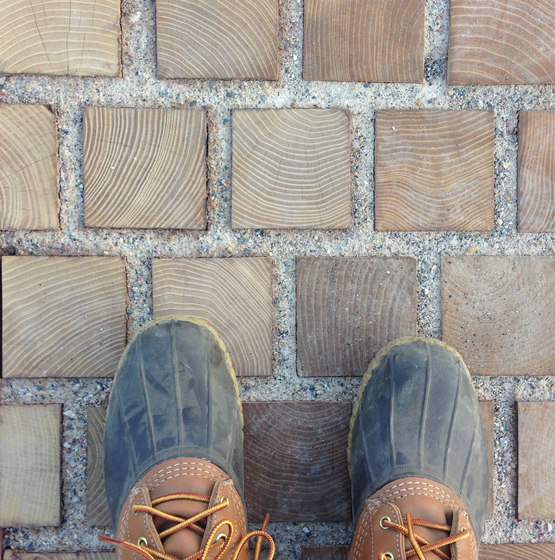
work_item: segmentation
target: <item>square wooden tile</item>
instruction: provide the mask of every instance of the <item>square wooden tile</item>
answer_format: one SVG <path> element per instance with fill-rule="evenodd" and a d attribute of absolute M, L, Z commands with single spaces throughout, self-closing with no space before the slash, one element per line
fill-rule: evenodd
<path fill-rule="evenodd" d="M 347 437 L 351 411 L 351 403 L 325 402 L 297 402 L 261 402 L 244 404 L 245 425 L 244 430 L 245 478 L 245 499 L 249 522 L 260 522 L 268 512 L 273 522 L 319 521 L 345 521 L 351 518 L 350 485 L 347 463 Z"/>
<path fill-rule="evenodd" d="M 341 258 L 299 257 L 297 261 L 297 326 L 298 370 L 299 376 L 358 376 L 364 374 L 371 360 L 380 349 L 393 339 L 416 334 L 416 261 L 411 257 L 391 258 Z"/>
<path fill-rule="evenodd" d="M 232 228 L 307 228 L 334 229 L 349 228 L 352 224 L 351 210 L 350 149 L 350 123 L 348 115 L 340 109 L 285 109 L 281 110 L 241 110 L 233 112 L 233 172 L 232 195 Z"/>
<path fill-rule="evenodd" d="M 126 328 L 125 274 L 123 260 L 116 258 L 82 257 L 2 257 L 2 377 L 100 377 L 113 376 L 125 345 Z"/>
<path fill-rule="evenodd" d="M 472 375 L 555 375 L 555 325 L 553 321 L 555 314 L 555 257 L 472 256 L 454 257 L 442 257 L 441 264 L 442 339 L 460 351 Z"/>
<path fill-rule="evenodd" d="M 156 0 L 157 54 L 158 78 L 253 79 L 278 80 L 278 41 L 279 25 L 278 0 L 182 0 Z"/>
<path fill-rule="evenodd" d="M 518 190 L 518 226 L 519 232 L 555 232 L 555 111 L 521 111 L 519 119 Z"/>
<path fill-rule="evenodd" d="M 273 329 L 273 259 L 255 257 L 251 258 L 213 258 L 153 259 L 153 302 L 155 319 L 173 316 L 190 316 L 204 319 L 219 333 L 231 355 L 236 374 L 240 376 L 272 375 Z"/>
<path fill-rule="evenodd" d="M 518 416 L 518 519 L 555 519 L 555 440 L 553 436 L 553 431 L 555 424 L 555 402 L 517 402 Z"/>
<path fill-rule="evenodd" d="M 31 2 L 24 0 L 11 0 L 0 3 L 0 45 L 2 45 L 2 56 L 0 60 L 0 74 L 24 73 L 87 76 L 120 76 L 120 0 L 104 0 L 100 2 L 94 2 L 70 0 L 39 0 Z"/>
<path fill-rule="evenodd" d="M 555 11 L 553 7 L 553 0 L 515 1 L 497 0 L 451 0 L 450 13 L 450 25 L 449 66 L 448 79 L 450 84 L 555 84 Z"/>
<path fill-rule="evenodd" d="M 384 82 L 423 82 L 424 75 L 425 0 L 309 0 L 305 0 L 304 17 L 305 26 L 304 41 L 304 80 L 314 80 Z"/>
<path fill-rule="evenodd" d="M 375 207 L 376 229 L 382 231 L 430 231 L 445 230 L 468 231 L 494 231 L 494 130 L 493 113 L 488 111 L 396 110 L 386 110 L 377 112 L 376 123 L 376 161 L 375 165 L 376 197 Z"/>
<path fill-rule="evenodd" d="M 206 132 L 205 112 L 200 110 L 88 107 L 84 111 L 85 221 L 87 227 L 205 229 L 206 181 L 205 158 L 207 137 Z"/>
<path fill-rule="evenodd" d="M 0 111 L 0 230 L 5 229 L 9 230 L 22 229 L 47 230 L 59 228 L 58 215 L 58 183 L 57 160 L 56 123 L 54 112 L 48 107 L 36 105 L 2 105 Z M 0 4 L 0 14 L 3 9 Z"/>
<path fill-rule="evenodd" d="M 60 468 L 61 454 L 61 404 L 50 405 L 0 406 L 0 474 L 0 526 L 58 526 L 61 522 L 61 510 L 60 506 L 61 478 Z"/>
<path fill-rule="evenodd" d="M 87 518 L 90 524 L 94 526 L 110 526 L 111 522 L 104 484 L 104 476 L 103 463 L 104 459 L 103 442 L 104 427 L 106 418 L 107 409 L 102 407 L 87 407 Z"/>
<path fill-rule="evenodd" d="M 555 556 L 555 543 L 528 543 L 524 544 L 509 544 L 487 545 L 480 545 L 479 560 L 522 560 L 526 559 L 541 560 L 552 560 Z"/>

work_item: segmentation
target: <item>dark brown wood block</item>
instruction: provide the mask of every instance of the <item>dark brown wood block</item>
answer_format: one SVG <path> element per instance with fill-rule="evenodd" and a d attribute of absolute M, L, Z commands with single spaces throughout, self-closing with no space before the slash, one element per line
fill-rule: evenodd
<path fill-rule="evenodd" d="M 297 324 L 298 370 L 300 376 L 354 376 L 363 375 L 375 354 L 392 339 L 416 334 L 416 264 L 414 258 L 335 258 L 301 257 L 297 259 Z"/>
<path fill-rule="evenodd" d="M 480 547 L 479 560 L 522 560 L 526 559 L 541 560 L 553 560 L 555 557 L 555 543 L 528 543 L 526 544 L 511 544 L 483 545 Z"/>
<path fill-rule="evenodd" d="M 325 402 L 297 402 L 264 402 L 244 404 L 245 424 L 244 432 L 245 472 L 245 497 L 249 521 L 261 522 L 267 512 L 273 522 L 316 521 L 341 521 L 350 519 L 351 513 L 350 496 L 350 483 L 347 465 L 347 437 L 351 411 L 351 403 Z"/>
<path fill-rule="evenodd" d="M 87 440 L 88 444 L 87 455 L 87 517 L 90 524 L 96 526 L 109 526 L 111 522 L 104 485 L 104 481 L 103 460 L 104 456 L 103 447 L 103 435 L 107 409 L 100 407 L 89 407 L 87 410 Z"/>
<path fill-rule="evenodd" d="M 460 352 L 472 375 L 553 375 L 555 371 L 555 322 L 555 258 L 551 256 L 524 257 L 504 256 L 464 256 L 460 257 L 443 257 L 441 261 L 442 272 L 441 291 L 442 313 L 442 339 Z"/>
<path fill-rule="evenodd" d="M 519 232 L 555 232 L 555 111 L 521 111 L 519 119 L 518 189 L 518 226 Z"/>
<path fill-rule="evenodd" d="M 484 401 L 479 403 L 479 406 L 482 418 L 482 422 L 484 427 L 490 472 L 490 481 L 488 503 L 488 518 L 493 514 L 494 500 L 494 488 L 495 478 L 493 470 L 494 464 L 494 444 L 495 440 L 494 425 L 495 406 L 493 401 Z"/>
<path fill-rule="evenodd" d="M 340 545 L 336 546 L 302 546 L 302 560 L 347 560 L 350 548 L 349 546 Z"/>

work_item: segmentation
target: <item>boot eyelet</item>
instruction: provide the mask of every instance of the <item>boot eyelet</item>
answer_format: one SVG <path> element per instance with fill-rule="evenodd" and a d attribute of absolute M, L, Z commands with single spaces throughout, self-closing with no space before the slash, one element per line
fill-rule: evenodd
<path fill-rule="evenodd" d="M 383 556 L 386 560 L 395 560 L 394 557 L 394 555 L 390 552 L 385 552 L 384 551 Z"/>
<path fill-rule="evenodd" d="M 138 503 L 135 503 L 137 504 L 133 504 L 133 515 L 135 516 L 139 514 L 140 512 L 135 510 L 135 506 L 138 506 L 142 504 Z"/>
<path fill-rule="evenodd" d="M 215 542 L 216 542 L 222 539 L 225 540 L 227 539 L 227 534 L 223 533 L 219 533 L 221 534 L 218 534 L 215 540 Z"/>
<path fill-rule="evenodd" d="M 383 523 L 387 521 L 387 522 L 391 523 L 391 519 L 387 516 L 384 516 L 380 518 L 379 523 L 380 527 L 385 530 L 388 530 L 388 527 L 383 524 Z M 388 553 L 386 554 L 390 554 L 392 553 Z"/>
<path fill-rule="evenodd" d="M 148 546 L 148 542 L 146 538 L 142 537 L 140 537 L 137 542 L 137 546 L 140 548 L 142 548 L 141 544 L 142 545 Z"/>
<path fill-rule="evenodd" d="M 220 501 L 220 503 L 225 503 L 226 507 L 230 506 L 229 505 L 229 498 L 227 496 L 223 496 Z"/>

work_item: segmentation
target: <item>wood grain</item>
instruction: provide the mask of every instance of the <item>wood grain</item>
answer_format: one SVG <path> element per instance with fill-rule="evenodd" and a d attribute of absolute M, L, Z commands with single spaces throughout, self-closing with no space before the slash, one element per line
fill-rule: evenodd
<path fill-rule="evenodd" d="M 278 80 L 278 35 L 279 21 L 277 0 L 189 0 L 156 0 L 157 42 L 157 69 L 159 78 L 246 79 L 257 79 Z"/>
<path fill-rule="evenodd" d="M 493 514 L 495 489 L 495 483 L 496 477 L 494 471 L 494 447 L 495 437 L 494 426 L 495 406 L 493 401 L 482 401 L 479 404 L 485 435 L 490 473 L 490 479 L 487 514 L 489 519 Z"/>
<path fill-rule="evenodd" d="M 380 348 L 395 338 L 416 334 L 416 264 L 413 258 L 331 258 L 299 257 L 297 261 L 297 323 L 298 373 L 302 376 L 352 376 L 363 375 L 369 363 Z"/>
<path fill-rule="evenodd" d="M 384 82 L 422 82 L 424 78 L 424 56 L 425 0 L 305 0 L 304 79 L 311 80 Z"/>
<path fill-rule="evenodd" d="M 120 76 L 120 70 L 120 6 L 118 0 L 44 0 L 32 2 L 25 0 L 6 0 L 0 3 L 0 44 L 3 45 L 0 61 L 0 73 L 32 73 L 62 75 L 93 76 Z"/>
<path fill-rule="evenodd" d="M 552 320 L 555 315 L 555 257 L 474 256 L 458 257 L 443 257 L 441 261 L 442 271 L 441 291 L 442 313 L 442 336 L 444 341 L 454 346 L 462 355 L 472 375 L 555 375 L 555 325 Z"/>
<path fill-rule="evenodd" d="M 344 111 L 332 109 L 287 109 L 283 110 L 242 110 L 233 112 L 233 183 L 232 228 L 348 228 L 352 224 L 351 211 L 350 157 L 350 119 Z"/>
<path fill-rule="evenodd" d="M 2 105 L 0 109 L 0 229 L 57 229 L 59 225 L 58 221 L 57 174 L 57 152 L 55 115 L 49 107 L 36 105 Z"/>
<path fill-rule="evenodd" d="M 104 457 L 103 446 L 103 435 L 107 409 L 99 407 L 87 407 L 87 440 L 88 444 L 87 453 L 87 518 L 90 524 L 96 526 L 109 526 L 111 522 L 105 490 L 103 464 Z"/>
<path fill-rule="evenodd" d="M 553 560 L 555 557 L 555 543 L 529 543 L 525 544 L 509 544 L 487 545 L 481 545 L 479 556 L 479 560 L 522 560 L 526 559 L 541 560 Z"/>
<path fill-rule="evenodd" d="M 50 405 L 0 406 L 0 474 L 0 526 L 55 526 L 61 523 L 60 499 L 61 485 L 60 479 L 61 443 L 61 404 Z"/>
<path fill-rule="evenodd" d="M 124 265 L 121 259 L 90 257 L 15 257 L 2 257 L 2 347 L 3 377 L 100 377 L 113 376 L 125 344 L 125 324 L 126 314 Z"/>
<path fill-rule="evenodd" d="M 302 546 L 302 560 L 347 560 L 350 548 L 349 546 L 344 546 L 339 545 L 335 546 Z"/>
<path fill-rule="evenodd" d="M 175 316 L 192 316 L 204 319 L 219 333 L 231 355 L 236 374 L 240 376 L 272 375 L 273 329 L 273 295 L 272 290 L 273 262 L 271 258 L 210 258 L 153 260 L 153 298 L 154 314 L 156 318 Z"/>
<path fill-rule="evenodd" d="M 7 550 L 4 555 L 4 560 L 115 560 L 115 552 L 75 552 L 71 553 L 67 552 L 55 552 L 51 553 L 35 552 L 26 552 Z"/>
<path fill-rule="evenodd" d="M 449 66 L 448 79 L 450 84 L 550 84 L 555 83 L 555 6 L 552 0 L 514 0 L 510 2 L 503 0 L 451 0 L 450 25 Z"/>
<path fill-rule="evenodd" d="M 273 522 L 318 521 L 338 521 L 349 520 L 351 515 L 350 490 L 346 450 L 348 426 L 351 414 L 351 404 L 332 402 L 265 402 L 244 404 L 245 424 L 244 432 L 245 476 L 245 499 L 249 521 L 260 522 L 268 511 Z"/>
<path fill-rule="evenodd" d="M 493 113 L 488 111 L 396 110 L 378 111 L 376 119 L 376 166 L 375 170 L 376 190 L 376 229 L 382 231 L 428 231 L 447 230 L 470 231 L 494 231 L 494 130 Z"/>
<path fill-rule="evenodd" d="M 553 429 L 555 425 L 555 402 L 517 402 L 518 416 L 518 519 L 555 519 L 555 440 L 553 436 Z"/>
<path fill-rule="evenodd" d="M 88 227 L 205 229 L 206 173 L 205 168 L 206 134 L 205 112 L 201 110 L 88 107 L 84 113 L 85 211 L 85 222 Z"/>
<path fill-rule="evenodd" d="M 518 189 L 518 226 L 519 232 L 555 232 L 555 111 L 521 111 L 519 119 Z"/>

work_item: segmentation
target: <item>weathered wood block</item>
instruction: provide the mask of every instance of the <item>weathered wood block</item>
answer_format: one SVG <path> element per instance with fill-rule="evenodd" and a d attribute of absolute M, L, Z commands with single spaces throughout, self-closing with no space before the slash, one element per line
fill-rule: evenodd
<path fill-rule="evenodd" d="M 5 527 L 18 526 L 55 526 L 61 524 L 60 494 L 61 490 L 60 474 L 61 448 L 61 405 L 0 405 L 0 464 L 0 525 Z"/>
<path fill-rule="evenodd" d="M 104 478 L 103 461 L 104 457 L 103 446 L 103 435 L 107 409 L 100 407 L 89 407 L 87 410 L 87 440 L 88 444 L 87 453 L 87 517 L 90 524 L 96 526 L 109 526 L 111 522 L 104 485 Z"/>
<path fill-rule="evenodd" d="M 206 137 L 205 112 L 200 110 L 88 107 L 84 111 L 85 221 L 87 227 L 132 228 L 162 228 L 205 229 L 206 179 L 205 165 Z"/>
<path fill-rule="evenodd" d="M 442 313 L 442 339 L 460 352 L 472 375 L 553 375 L 555 371 L 555 325 L 552 320 L 555 313 L 555 257 L 472 256 L 452 257 L 446 256 L 441 259 L 442 272 L 441 291 Z"/>
<path fill-rule="evenodd" d="M 398 110 L 386 110 L 377 112 L 376 123 L 376 166 L 375 170 L 376 190 L 376 229 L 382 231 L 424 231 L 447 230 L 472 231 L 494 231 L 494 130 L 493 113 L 488 111 Z"/>
<path fill-rule="evenodd" d="M 156 319 L 173 316 L 190 316 L 204 319 L 219 333 L 231 355 L 236 373 L 240 376 L 272 375 L 273 331 L 273 260 L 269 258 L 213 258 L 153 259 L 153 298 L 154 314 Z"/>
<path fill-rule="evenodd" d="M 350 133 L 349 117 L 344 111 L 333 109 L 287 109 L 283 110 L 241 110 L 233 112 L 233 147 L 232 228 L 347 228 L 351 226 Z"/>
<path fill-rule="evenodd" d="M 2 257 L 2 377 L 100 377 L 113 376 L 125 345 L 126 304 L 125 297 L 125 274 L 123 260 L 116 258 L 82 257 L 24 257 Z"/>
<path fill-rule="evenodd" d="M 384 82 L 422 82 L 424 78 L 424 56 L 425 0 L 359 0 L 355 2 L 348 0 L 306 0 L 304 16 L 305 25 L 304 44 L 304 79 L 311 80 Z"/>
<path fill-rule="evenodd" d="M 0 229 L 29 229 L 46 230 L 58 228 L 57 159 L 57 148 L 55 115 L 49 107 L 36 105 L 2 105 L 0 112 Z M 2 24 L 1 14 L 5 4 L 0 6 L 0 28 Z"/>
<path fill-rule="evenodd" d="M 482 401 L 479 404 L 484 429 L 487 448 L 488 459 L 490 470 L 490 481 L 488 501 L 488 518 L 492 516 L 494 505 L 494 490 L 496 477 L 494 475 L 494 445 L 495 439 L 494 424 L 495 406 L 493 401 Z"/>
<path fill-rule="evenodd" d="M 416 334 L 416 264 L 414 258 L 341 258 L 299 257 L 297 261 L 297 323 L 298 373 L 302 376 L 356 376 L 364 374 L 371 360 L 380 349 L 393 339 Z"/>
<path fill-rule="evenodd" d="M 555 543 L 529 543 L 525 544 L 511 544 L 483 545 L 480 547 L 479 560 L 522 560 L 526 558 L 532 558 L 535 560 L 552 560 L 555 556 Z"/>

